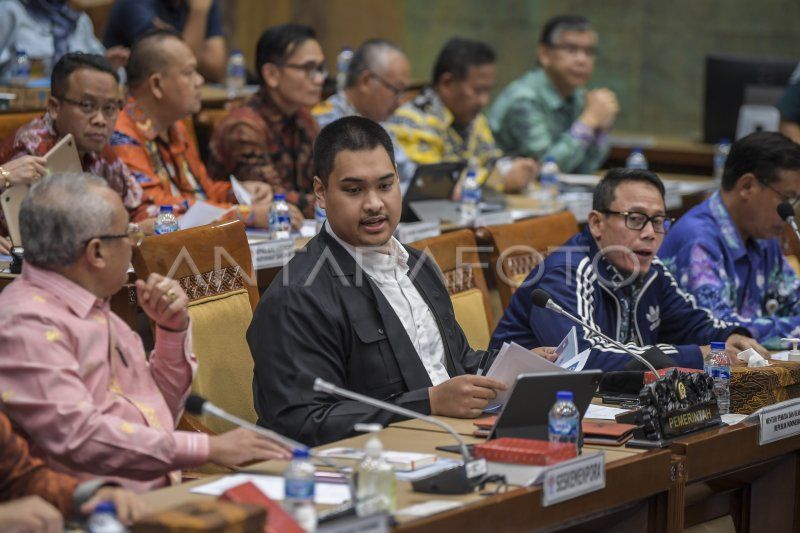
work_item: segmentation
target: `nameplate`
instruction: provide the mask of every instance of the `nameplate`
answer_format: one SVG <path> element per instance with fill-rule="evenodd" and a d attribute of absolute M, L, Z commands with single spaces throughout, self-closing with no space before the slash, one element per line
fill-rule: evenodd
<path fill-rule="evenodd" d="M 465 463 L 465 469 L 467 478 L 471 479 L 480 476 L 486 475 L 488 471 L 487 460 L 480 458 L 475 460 L 471 461 Z"/>
<path fill-rule="evenodd" d="M 543 480 L 543 488 L 542 505 L 546 507 L 558 503 L 604 488 L 605 484 L 604 452 L 583 455 L 575 459 L 563 462 L 545 469 Z"/>
<path fill-rule="evenodd" d="M 441 233 L 440 222 L 413 222 L 411 223 L 400 223 L 395 230 L 395 236 L 401 243 L 405 244 L 425 239 L 439 236 Z"/>
<path fill-rule="evenodd" d="M 475 228 L 482 227 L 500 225 L 509 224 L 513 222 L 513 215 L 511 211 L 500 211 L 496 212 L 482 214 L 476 217 L 473 225 Z"/>
<path fill-rule="evenodd" d="M 281 267 L 287 263 L 293 256 L 295 251 L 295 244 L 293 239 L 285 239 L 284 240 L 264 241 L 250 244 L 253 265 L 255 270 L 268 268 Z"/>
<path fill-rule="evenodd" d="M 759 414 L 759 444 L 762 445 L 776 441 L 796 435 L 800 432 L 800 399 L 766 407 L 761 410 Z"/>

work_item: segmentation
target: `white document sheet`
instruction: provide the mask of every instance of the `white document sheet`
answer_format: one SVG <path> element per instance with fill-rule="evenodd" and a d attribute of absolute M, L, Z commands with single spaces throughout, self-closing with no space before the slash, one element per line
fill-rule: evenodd
<path fill-rule="evenodd" d="M 583 369 L 588 359 L 590 352 L 588 348 L 582 352 L 578 353 L 575 357 L 569 360 L 563 362 L 559 365 L 565 369 L 571 371 L 579 372 Z"/>
<path fill-rule="evenodd" d="M 555 353 L 558 356 L 554 364 L 564 367 L 564 363 L 574 358 L 577 354 L 578 345 L 576 328 L 573 326 L 567 335 L 556 348 Z"/>
<path fill-rule="evenodd" d="M 247 482 L 252 482 L 256 487 L 273 500 L 284 500 L 284 478 L 276 476 L 251 474 L 233 474 L 203 485 L 197 486 L 189 491 L 193 493 L 219 496 L 229 489 Z M 316 504 L 339 505 L 350 500 L 350 487 L 346 484 L 324 483 L 318 481 L 315 485 L 315 500 Z"/>
<path fill-rule="evenodd" d="M 630 411 L 627 409 L 618 408 L 604 405 L 594 404 L 589 404 L 588 408 L 584 417 L 588 419 L 615 420 L 616 415 Z"/>
<path fill-rule="evenodd" d="M 230 175 L 229 178 L 232 188 L 233 193 L 239 204 L 243 205 L 252 206 L 252 195 L 242 186 L 241 182 L 232 175 Z"/>
<path fill-rule="evenodd" d="M 497 397 L 488 404 L 487 408 L 490 409 L 505 403 L 517 378 L 520 374 L 564 372 L 563 368 L 533 353 L 529 350 L 515 343 L 505 343 L 486 374 L 486 376 L 505 383 L 509 389 L 497 393 Z"/>
<path fill-rule="evenodd" d="M 220 219 L 233 208 L 227 209 L 215 206 L 203 201 L 199 200 L 194 203 L 184 215 L 179 218 L 179 226 L 182 230 L 209 224 Z"/>

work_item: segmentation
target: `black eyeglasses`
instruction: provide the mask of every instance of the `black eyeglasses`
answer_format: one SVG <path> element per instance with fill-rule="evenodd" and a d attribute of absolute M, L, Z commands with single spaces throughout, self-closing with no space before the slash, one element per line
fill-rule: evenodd
<path fill-rule="evenodd" d="M 568 43 L 564 44 L 553 44 L 548 47 L 555 50 L 562 50 L 569 55 L 576 55 L 580 52 L 582 52 L 588 57 L 593 58 L 597 56 L 598 51 L 597 47 L 585 47 L 573 44 Z"/>
<path fill-rule="evenodd" d="M 90 237 L 83 242 L 83 246 L 86 246 L 92 239 L 111 240 L 125 238 L 129 238 L 138 242 L 140 239 L 144 237 L 144 233 L 137 224 L 129 222 L 126 233 L 114 234 L 106 234 Z"/>
<path fill-rule="evenodd" d="M 380 82 L 384 87 L 391 91 L 398 100 L 402 98 L 406 92 L 406 87 L 401 88 L 394 85 L 381 76 L 375 72 L 371 70 L 369 70 L 370 75 Z"/>
<path fill-rule="evenodd" d="M 652 222 L 653 231 L 657 233 L 666 233 L 676 219 L 661 215 L 649 216 L 643 213 L 632 211 L 626 211 L 622 212 L 610 210 L 602 210 L 599 212 L 609 215 L 616 215 L 623 216 L 625 220 L 625 224 L 628 229 L 640 231 L 646 226 L 648 222 Z"/>
<path fill-rule="evenodd" d="M 309 62 L 309 63 L 300 64 L 286 63 L 275 63 L 276 66 L 305 71 L 306 76 L 310 79 L 314 79 L 314 77 L 321 77 L 323 80 L 327 78 L 329 73 L 327 66 L 323 63 L 316 64 L 318 63 Z"/>
<path fill-rule="evenodd" d="M 795 196 L 795 197 L 790 196 L 780 191 L 769 184 L 764 183 L 759 181 L 762 185 L 770 189 L 779 195 L 782 199 L 790 204 L 794 208 L 800 201 L 800 197 Z"/>
<path fill-rule="evenodd" d="M 95 114 L 99 109 L 105 117 L 109 119 L 114 119 L 125 105 L 121 100 L 115 100 L 107 101 L 101 104 L 92 99 L 75 100 L 65 97 L 55 97 L 59 100 L 77 107 L 86 115 L 90 116 Z"/>

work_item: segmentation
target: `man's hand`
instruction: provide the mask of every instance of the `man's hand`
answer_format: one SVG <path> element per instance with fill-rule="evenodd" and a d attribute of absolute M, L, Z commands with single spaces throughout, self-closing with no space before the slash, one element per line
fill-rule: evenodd
<path fill-rule="evenodd" d="M 12 247 L 12 244 L 10 240 L 4 237 L 0 236 L 0 254 L 9 255 Z"/>
<path fill-rule="evenodd" d="M 292 456 L 291 451 L 280 444 L 266 439 L 254 432 L 244 428 L 239 428 L 222 434 L 209 437 L 209 461 L 221 465 L 231 467 L 254 461 L 259 461 L 275 459 L 280 460 L 290 460 Z"/>
<path fill-rule="evenodd" d="M 113 66 L 116 69 L 126 66 L 130 55 L 130 49 L 123 46 L 114 46 L 107 49 L 105 53 L 105 57 Z"/>
<path fill-rule="evenodd" d="M 268 203 L 272 201 L 273 197 L 273 189 L 269 184 L 257 181 L 243 181 L 241 184 L 243 188 L 249 192 L 252 198 L 252 203 L 254 204 L 263 202 L 264 203 Z"/>
<path fill-rule="evenodd" d="M 111 501 L 114 505 L 116 509 L 118 519 L 125 524 L 130 524 L 144 516 L 150 512 L 148 507 L 137 495 L 130 491 L 119 487 L 105 486 L 97 490 L 93 496 L 85 503 L 81 507 L 81 511 L 84 515 L 88 515 L 92 513 L 99 503 L 106 501 Z"/>
<path fill-rule="evenodd" d="M 503 189 L 506 194 L 515 194 L 524 191 L 527 187 L 536 177 L 539 171 L 538 165 L 535 160 L 528 158 L 515 158 L 508 172 L 503 177 Z"/>
<path fill-rule="evenodd" d="M 555 352 L 555 347 L 538 347 L 531 349 L 531 352 L 537 355 L 546 359 L 551 362 L 555 362 L 558 356 Z"/>
<path fill-rule="evenodd" d="M 298 207 L 293 204 L 288 204 L 290 213 L 291 221 L 291 227 L 295 230 L 299 230 L 303 225 L 305 219 L 303 214 Z"/>
<path fill-rule="evenodd" d="M 741 352 L 747 350 L 748 348 L 752 348 L 766 359 L 770 358 L 769 351 L 753 339 L 739 334 L 733 334 L 726 339 L 726 352 L 732 364 L 738 362 L 737 355 Z"/>
<path fill-rule="evenodd" d="M 582 122 L 593 129 L 607 129 L 611 127 L 619 111 L 619 105 L 615 95 L 610 89 L 596 89 L 586 92 L 585 99 L 585 109 L 579 118 Z"/>
<path fill-rule="evenodd" d="M 23 183 L 27 184 L 31 184 L 47 174 L 46 164 L 46 159 L 42 157 L 28 155 L 10 160 L 0 166 L 9 173 L 8 177 L 0 180 L 0 184 L 5 185 L 6 178 L 11 186 Z"/>
<path fill-rule="evenodd" d="M 460 375 L 452 378 L 434 387 L 429 388 L 429 398 L 431 409 L 431 414 L 461 418 L 475 418 L 481 414 L 490 400 L 494 399 L 499 391 L 507 390 L 506 385 L 499 381 L 484 376 L 466 375 Z"/>
<path fill-rule="evenodd" d="M 14 533 L 42 532 L 49 533 L 62 533 L 64 527 L 62 515 L 56 508 L 38 496 L 29 496 L 0 504 L 0 531 Z"/>
<path fill-rule="evenodd" d="M 189 317 L 187 309 L 188 298 L 178 282 L 174 280 L 152 272 L 146 282 L 142 280 L 136 280 L 136 286 L 139 303 L 143 310 L 158 326 L 171 331 L 182 331 L 187 329 L 189 324 Z"/>

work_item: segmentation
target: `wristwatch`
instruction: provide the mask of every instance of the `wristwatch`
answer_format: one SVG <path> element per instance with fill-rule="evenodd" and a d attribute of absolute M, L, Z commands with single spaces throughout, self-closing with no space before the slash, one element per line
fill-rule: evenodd
<path fill-rule="evenodd" d="M 2 180 L 3 184 L 3 188 L 5 189 L 9 188 L 11 184 L 10 180 L 11 174 L 8 170 L 1 166 L 0 167 L 0 179 Z"/>

